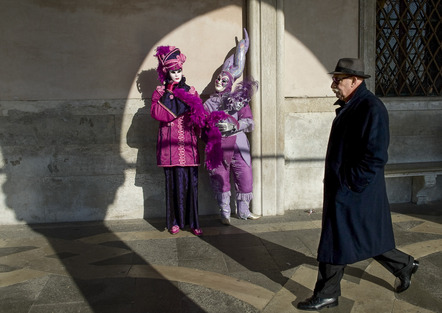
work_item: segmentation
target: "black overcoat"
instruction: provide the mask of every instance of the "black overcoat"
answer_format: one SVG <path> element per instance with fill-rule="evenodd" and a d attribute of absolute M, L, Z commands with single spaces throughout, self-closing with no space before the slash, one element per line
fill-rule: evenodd
<path fill-rule="evenodd" d="M 379 255 L 390 250 L 395 247 L 390 211 L 386 191 L 384 172 L 384 167 L 388 159 L 389 131 L 388 113 L 382 101 L 368 90 L 364 81 L 356 90 L 354 95 L 348 103 L 336 102 L 342 106 L 336 110 L 337 114 L 332 125 L 327 151 L 325 165 L 322 229 L 318 252 L 318 261 L 331 264 L 348 264 Z"/>

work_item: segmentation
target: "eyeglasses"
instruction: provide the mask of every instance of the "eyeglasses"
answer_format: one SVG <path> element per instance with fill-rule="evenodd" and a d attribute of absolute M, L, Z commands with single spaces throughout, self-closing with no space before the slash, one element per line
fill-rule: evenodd
<path fill-rule="evenodd" d="M 333 84 L 334 82 L 337 86 L 339 84 L 341 80 L 351 77 L 353 76 L 345 76 L 343 77 L 332 77 Z"/>

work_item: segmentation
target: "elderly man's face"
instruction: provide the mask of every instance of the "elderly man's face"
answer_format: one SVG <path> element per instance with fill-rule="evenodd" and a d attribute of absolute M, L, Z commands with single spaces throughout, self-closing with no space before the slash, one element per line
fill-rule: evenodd
<path fill-rule="evenodd" d="M 352 87 L 354 76 L 342 75 L 333 75 L 332 79 L 333 81 L 331 85 L 331 90 L 335 93 L 337 98 L 341 100 L 346 101 L 351 94 L 352 94 L 354 90 Z"/>

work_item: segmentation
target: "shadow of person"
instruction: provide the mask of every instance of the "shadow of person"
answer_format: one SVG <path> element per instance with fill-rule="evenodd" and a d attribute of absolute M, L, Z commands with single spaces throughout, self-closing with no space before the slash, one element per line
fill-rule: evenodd
<path fill-rule="evenodd" d="M 150 117 L 150 98 L 157 85 L 157 72 L 153 69 L 149 70 L 140 72 L 137 77 L 136 83 L 142 99 L 144 100 L 144 107 L 138 109 L 134 115 L 130 126 L 126 135 L 126 139 L 128 146 L 137 150 L 135 185 L 143 189 L 143 205 L 144 209 L 143 218 L 155 218 L 164 215 L 164 199 L 165 197 L 163 187 L 158 192 L 158 185 L 164 185 L 164 175 L 157 165 L 156 154 L 154 153 L 157 142 L 158 122 Z"/>
<path fill-rule="evenodd" d="M 146 100 L 150 99 L 153 92 L 158 84 L 158 75 L 156 70 L 154 69 L 150 69 L 148 70 L 144 70 L 140 72 L 137 76 L 136 84 L 141 96 L 141 99 Z M 148 102 L 144 104 L 150 108 L 150 104 Z"/>

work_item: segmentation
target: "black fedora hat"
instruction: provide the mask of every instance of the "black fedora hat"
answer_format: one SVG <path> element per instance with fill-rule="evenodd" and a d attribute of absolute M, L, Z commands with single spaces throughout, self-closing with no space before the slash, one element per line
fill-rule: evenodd
<path fill-rule="evenodd" d="M 361 59 L 349 58 L 343 58 L 338 61 L 334 71 L 329 73 L 330 74 L 344 74 L 361 77 L 363 78 L 367 78 L 371 77 L 371 76 L 364 73 L 364 65 Z"/>

